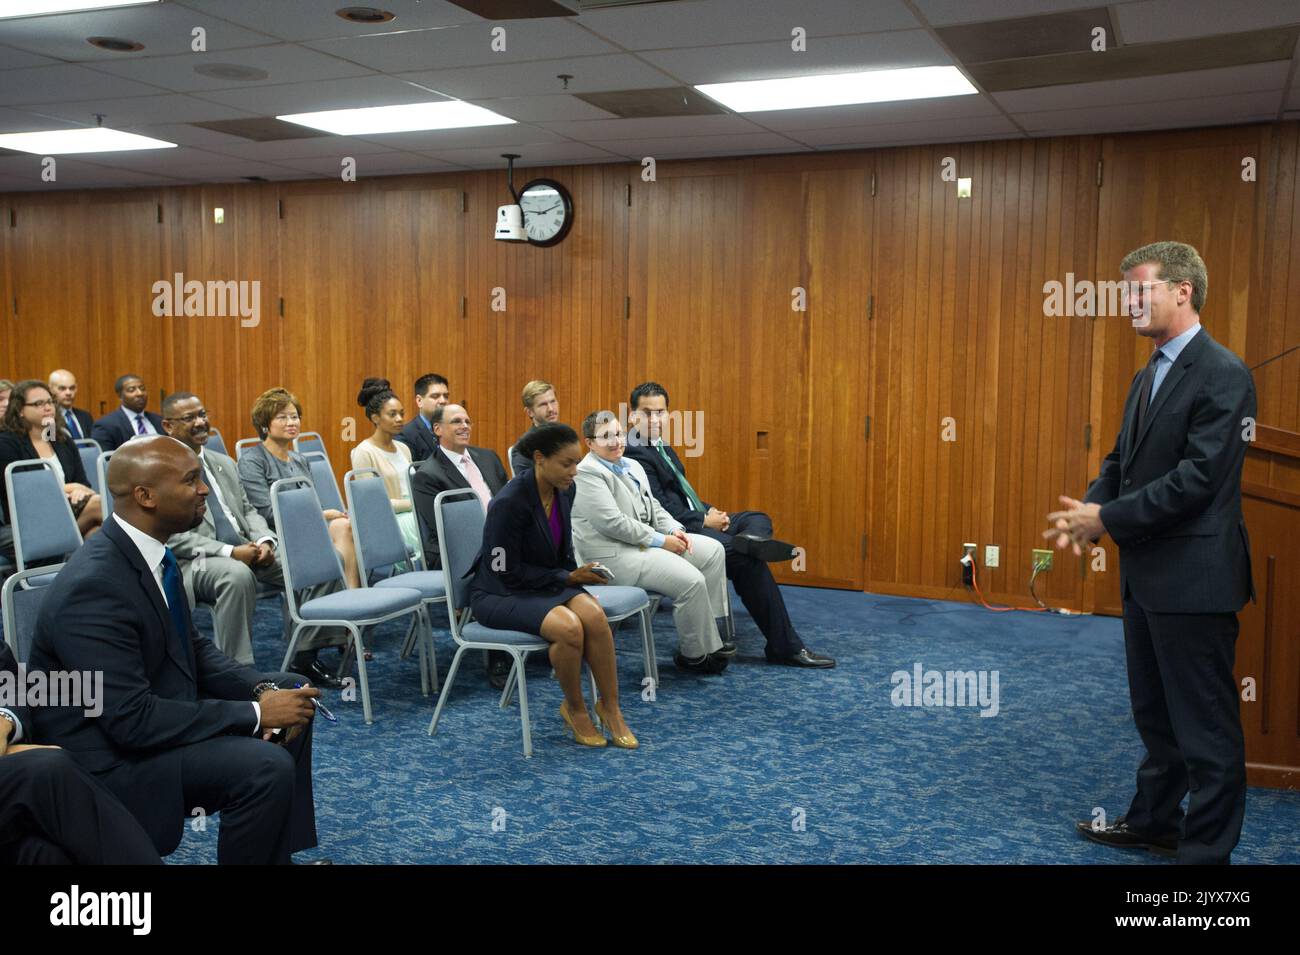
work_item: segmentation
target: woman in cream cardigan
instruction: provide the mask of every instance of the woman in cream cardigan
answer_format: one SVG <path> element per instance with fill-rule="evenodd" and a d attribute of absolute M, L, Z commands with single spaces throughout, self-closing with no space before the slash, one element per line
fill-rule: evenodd
<path fill-rule="evenodd" d="M 404 407 L 386 379 L 368 378 L 363 381 L 357 401 L 374 427 L 373 434 L 356 445 L 351 452 L 351 469 L 375 468 L 382 477 L 408 552 L 412 554 L 420 553 L 422 546 L 412 502 L 409 480 L 410 450 L 406 444 L 394 440 L 404 425 Z"/>

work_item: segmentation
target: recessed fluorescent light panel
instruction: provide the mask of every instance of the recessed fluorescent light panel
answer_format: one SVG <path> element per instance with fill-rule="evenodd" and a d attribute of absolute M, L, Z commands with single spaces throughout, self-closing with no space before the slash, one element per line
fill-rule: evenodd
<path fill-rule="evenodd" d="M 176 144 L 152 138 L 102 127 L 92 127 L 36 132 L 5 134 L 0 135 L 0 148 L 42 155 L 113 152 L 149 149 L 174 148 Z"/>
<path fill-rule="evenodd" d="M 514 120 L 475 105 L 455 100 L 433 102 L 333 110 L 276 116 L 280 120 L 314 128 L 339 135 L 360 135 L 512 124 Z"/>
<path fill-rule="evenodd" d="M 950 66 L 926 67 L 795 77 L 698 85 L 696 89 L 737 112 L 743 113 L 776 110 L 801 109 L 974 94 L 976 90 L 957 68 Z"/>
<path fill-rule="evenodd" d="M 159 0 L 5 0 L 0 6 L 0 19 L 114 8 L 159 2 Z"/>

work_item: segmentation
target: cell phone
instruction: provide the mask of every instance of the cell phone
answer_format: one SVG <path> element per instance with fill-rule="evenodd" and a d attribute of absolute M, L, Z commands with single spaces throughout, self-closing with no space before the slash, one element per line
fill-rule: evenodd
<path fill-rule="evenodd" d="M 615 576 L 610 569 L 599 563 L 593 563 L 590 570 L 608 582 L 613 580 Z"/>

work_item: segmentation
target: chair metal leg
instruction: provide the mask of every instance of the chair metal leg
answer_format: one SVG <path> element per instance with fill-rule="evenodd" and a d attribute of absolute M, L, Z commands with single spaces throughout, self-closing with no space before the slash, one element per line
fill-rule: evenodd
<path fill-rule="evenodd" d="M 652 680 L 652 685 L 657 691 L 659 683 L 657 667 L 656 650 L 653 634 L 652 622 L 649 615 L 649 608 L 639 616 L 643 642 L 643 655 L 645 663 L 645 676 Z"/>
<path fill-rule="evenodd" d="M 399 655 L 399 659 L 404 660 L 408 658 L 415 646 L 417 634 L 417 625 L 414 618 L 409 625 L 404 638 Z"/>
<path fill-rule="evenodd" d="M 352 642 L 359 647 L 356 657 L 359 683 L 362 697 L 364 718 L 367 725 L 373 724 L 373 718 L 364 651 L 364 647 L 361 643 L 361 630 L 349 623 L 345 625 L 352 635 Z"/>
<path fill-rule="evenodd" d="M 515 658 L 515 669 L 517 675 L 519 690 L 520 713 L 523 737 L 523 749 L 525 758 L 530 758 L 533 752 L 531 737 L 531 732 L 528 709 L 528 702 L 524 661 L 523 656 L 517 651 L 510 651 Z"/>
<path fill-rule="evenodd" d="M 468 647 L 467 645 L 460 645 L 455 654 L 445 683 L 439 697 L 428 731 L 428 735 L 435 735 L 442 710 L 448 698 L 463 656 Z"/>
<path fill-rule="evenodd" d="M 427 641 L 428 649 L 428 668 L 431 687 L 434 693 L 438 693 L 438 685 L 436 647 L 431 618 L 431 607 L 427 604 L 422 604 L 421 609 L 424 626 L 423 640 Z"/>
<path fill-rule="evenodd" d="M 303 624 L 295 624 L 291 633 L 289 642 L 280 670 L 282 672 L 289 672 L 289 666 L 294 654 L 299 641 L 299 637 Z"/>
<path fill-rule="evenodd" d="M 422 695 L 426 697 L 429 695 L 429 684 L 427 660 L 427 650 L 426 645 L 422 637 L 418 642 L 418 662 L 421 679 Z"/>
<path fill-rule="evenodd" d="M 590 681 L 592 700 L 592 713 L 594 724 L 599 728 L 602 724 L 599 713 L 596 709 L 596 704 L 600 701 L 599 693 L 594 672 L 588 667 L 588 672 Z"/>
<path fill-rule="evenodd" d="M 508 676 L 500 698 L 499 707 L 503 709 L 507 708 L 512 700 L 514 691 L 518 676 L 518 672 L 524 665 L 524 658 L 515 654 L 511 651 L 515 661 Z"/>

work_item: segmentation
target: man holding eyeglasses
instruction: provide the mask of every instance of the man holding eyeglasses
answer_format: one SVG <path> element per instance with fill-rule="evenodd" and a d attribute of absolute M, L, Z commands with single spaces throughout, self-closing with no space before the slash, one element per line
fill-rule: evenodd
<path fill-rule="evenodd" d="M 211 432 L 207 413 L 198 395 L 179 391 L 164 398 L 162 423 L 166 433 L 184 444 L 198 456 L 203 478 L 211 493 L 201 522 L 191 530 L 177 533 L 167 542 L 179 562 L 190 603 L 202 602 L 214 605 L 215 644 L 222 652 L 244 665 L 254 665 L 251 632 L 259 581 L 281 588 L 284 580 L 275 551 L 277 539 L 261 515 L 249 502 L 232 459 L 205 447 Z M 306 670 L 295 669 L 323 685 L 311 659 L 304 659 Z"/>
<path fill-rule="evenodd" d="M 1121 261 L 1134 328 L 1154 344 L 1147 366 L 1133 378 L 1117 442 L 1082 501 L 1061 496 L 1065 508 L 1048 515 L 1046 537 L 1080 555 L 1107 532 L 1119 547 L 1127 666 L 1134 719 L 1146 752 L 1137 774 L 1137 792 L 1126 814 L 1098 829 L 1088 820 L 1076 824 L 1083 837 L 1110 847 L 1147 849 L 1192 864 L 1226 864 L 1241 834 L 1246 794 L 1245 752 L 1234 666 L 1239 610 L 1254 596 L 1249 542 L 1241 510 L 1241 478 L 1249 426 L 1256 413 L 1255 389 L 1249 369 L 1238 356 L 1212 339 L 1199 323 L 1208 285 L 1206 266 L 1192 246 L 1167 240 L 1138 248 Z M 1180 806 L 1190 792 L 1186 813 Z"/>

